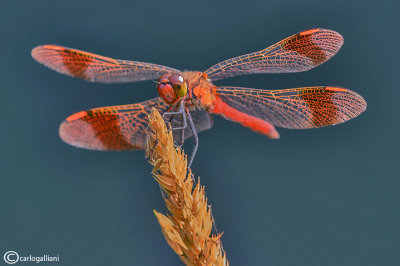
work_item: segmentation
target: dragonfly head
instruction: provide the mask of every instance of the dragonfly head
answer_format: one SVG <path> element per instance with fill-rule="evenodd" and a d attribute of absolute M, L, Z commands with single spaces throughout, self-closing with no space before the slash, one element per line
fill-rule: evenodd
<path fill-rule="evenodd" d="M 182 75 L 178 74 L 163 74 L 159 79 L 157 83 L 157 90 L 159 94 L 164 100 L 166 103 L 171 104 L 175 103 L 177 100 L 187 95 L 187 84 Z"/>

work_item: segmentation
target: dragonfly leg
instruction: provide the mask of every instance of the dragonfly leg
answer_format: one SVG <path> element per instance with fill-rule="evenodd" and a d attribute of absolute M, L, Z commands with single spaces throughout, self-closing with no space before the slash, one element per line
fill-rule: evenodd
<path fill-rule="evenodd" d="M 171 123 L 173 119 L 175 116 L 176 115 L 171 115 L 169 119 L 167 121 L 165 117 L 166 116 L 165 113 L 162 115 L 162 117 L 166 123 L 167 125 L 171 125 Z M 168 113 L 170 111 L 167 111 L 172 109 L 172 105 L 166 112 Z"/>
<path fill-rule="evenodd" d="M 168 115 L 177 115 L 182 113 L 183 105 L 179 103 L 174 105 L 172 105 L 163 113 L 162 117 L 164 118 Z M 177 107 L 180 109 L 177 110 Z M 173 119 L 168 120 L 170 121 Z M 178 104 L 179 104 L 179 108 L 178 105 Z M 174 111 L 171 111 L 172 110 Z"/>
<path fill-rule="evenodd" d="M 186 116 L 184 108 L 183 101 L 182 101 L 179 107 L 179 110 L 177 111 L 170 111 L 173 107 L 168 108 L 168 109 L 163 115 L 164 120 L 165 118 L 165 116 L 170 115 L 172 116 L 168 119 L 168 123 L 172 123 L 171 122 L 175 116 L 180 114 L 181 116 L 181 126 L 179 127 L 173 127 L 170 129 L 175 130 L 181 130 L 180 141 L 180 146 L 181 148 L 184 143 L 184 131 L 187 127 L 187 123 Z"/>
<path fill-rule="evenodd" d="M 182 147 L 184 143 L 184 137 L 185 129 L 183 129 L 181 130 L 180 147 Z M 184 122 L 184 118 L 182 118 L 186 115 L 182 115 L 181 120 L 181 126 Z"/>
<path fill-rule="evenodd" d="M 189 120 L 190 127 L 192 131 L 194 137 L 195 145 L 191 154 L 188 166 L 188 170 L 193 162 L 193 161 L 199 145 L 199 139 L 191 116 L 189 110 L 185 109 L 184 105 L 183 100 L 179 106 L 179 110 L 178 111 L 166 112 L 164 113 L 163 117 L 170 115 L 174 116 L 175 115 L 181 115 L 181 126 L 179 127 L 173 127 L 170 129 L 175 130 L 182 130 L 181 133 L 181 145 L 183 145 L 184 141 L 184 131 L 187 127 L 187 120 Z M 169 120 L 170 123 L 172 120 L 172 116 Z"/>
<path fill-rule="evenodd" d="M 194 137 L 195 145 L 192 152 L 189 162 L 188 166 L 188 170 L 190 168 L 193 161 L 199 145 L 199 140 L 196 129 L 195 128 L 192 118 L 189 111 L 187 111 L 187 117 L 189 121 L 190 127 L 192 131 Z"/>
<path fill-rule="evenodd" d="M 177 127 L 173 127 L 170 129 L 175 130 L 181 130 L 179 129 L 185 130 L 183 129 L 187 128 L 187 122 L 185 112 L 184 104 L 183 103 L 179 106 L 179 110 L 178 111 L 170 112 L 166 112 L 163 114 L 163 118 L 164 117 L 168 115 L 171 115 L 171 118 L 169 120 L 170 123 L 172 120 L 174 115 L 179 115 L 179 113 L 182 117 L 183 122 L 183 126 Z"/>
<path fill-rule="evenodd" d="M 176 105 L 171 105 L 162 115 L 162 117 L 167 124 L 169 123 L 170 124 L 173 119 L 176 116 L 174 115 L 181 113 L 179 112 L 174 111 L 176 110 Z M 167 121 L 166 116 L 169 115 L 170 115 L 170 117 Z M 171 110 L 175 110 L 173 111 L 171 113 Z"/>

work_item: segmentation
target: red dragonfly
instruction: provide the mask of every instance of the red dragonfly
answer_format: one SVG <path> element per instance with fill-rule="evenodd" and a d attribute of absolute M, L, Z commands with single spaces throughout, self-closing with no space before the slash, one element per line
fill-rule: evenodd
<path fill-rule="evenodd" d="M 366 109 L 366 102 L 360 95 L 348 89 L 339 87 L 320 86 L 278 90 L 269 90 L 223 86 L 216 86 L 211 82 L 235 76 L 247 74 L 300 72 L 309 70 L 329 60 L 342 46 L 344 37 L 332 30 L 317 28 L 298 33 L 262 50 L 226 60 L 214 65 L 205 71 L 183 71 L 156 64 L 133 61 L 118 60 L 78 50 L 55 45 L 41 45 L 32 50 L 33 58 L 44 65 L 60 73 L 93 82 L 110 83 L 132 82 L 157 79 L 157 90 L 160 96 L 140 103 L 97 108 L 79 112 L 67 117 L 60 127 L 59 132 L 61 139 L 65 142 L 76 147 L 97 150 L 129 150 L 144 149 L 146 137 L 147 116 L 153 106 L 168 117 L 175 135 L 183 141 L 189 137 L 195 136 L 195 147 L 189 163 L 190 167 L 198 146 L 198 132 L 211 128 L 213 124 L 210 114 L 219 114 L 228 119 L 239 123 L 272 139 L 276 139 L 280 137 L 274 126 L 292 129 L 316 128 L 341 123 L 356 117 Z"/>

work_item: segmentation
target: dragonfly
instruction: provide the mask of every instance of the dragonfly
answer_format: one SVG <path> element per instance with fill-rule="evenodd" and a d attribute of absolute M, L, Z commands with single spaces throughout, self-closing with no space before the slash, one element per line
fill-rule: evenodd
<path fill-rule="evenodd" d="M 114 59 L 91 53 L 56 45 L 43 45 L 35 47 L 32 51 L 33 58 L 38 62 L 60 73 L 91 82 L 108 83 L 117 83 L 156 80 L 156 86 L 159 96 L 140 103 L 96 108 L 78 112 L 67 117 L 60 125 L 59 134 L 62 140 L 72 146 L 94 150 L 139 150 L 145 148 L 148 116 L 152 108 L 159 110 L 170 124 L 175 136 L 180 138 L 182 144 L 188 137 L 194 137 L 194 149 L 187 167 L 191 166 L 199 144 L 198 133 L 210 129 L 213 125 L 211 114 L 221 115 L 227 119 L 241 124 L 272 139 L 279 139 L 279 134 L 275 127 L 294 129 L 302 129 L 317 128 L 341 123 L 356 117 L 366 110 L 366 101 L 359 94 L 346 88 L 331 86 L 316 86 L 276 90 L 271 90 L 230 86 L 216 86 L 212 82 L 240 75 L 268 73 L 288 73 L 308 71 L 327 61 L 336 54 L 343 44 L 343 37 L 336 31 L 320 28 L 303 31 L 286 38 L 262 50 L 239 56 L 220 62 L 203 71 L 182 71 L 166 66 L 150 63 Z"/>

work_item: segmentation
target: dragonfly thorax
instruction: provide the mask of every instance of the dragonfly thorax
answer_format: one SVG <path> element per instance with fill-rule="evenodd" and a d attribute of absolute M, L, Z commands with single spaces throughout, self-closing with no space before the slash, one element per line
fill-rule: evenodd
<path fill-rule="evenodd" d="M 169 104 L 173 104 L 175 103 L 180 99 L 186 96 L 188 90 L 186 81 L 184 79 L 182 75 L 178 74 L 163 74 L 159 79 L 157 83 L 157 90 L 161 98 L 163 98 L 165 102 Z"/>

